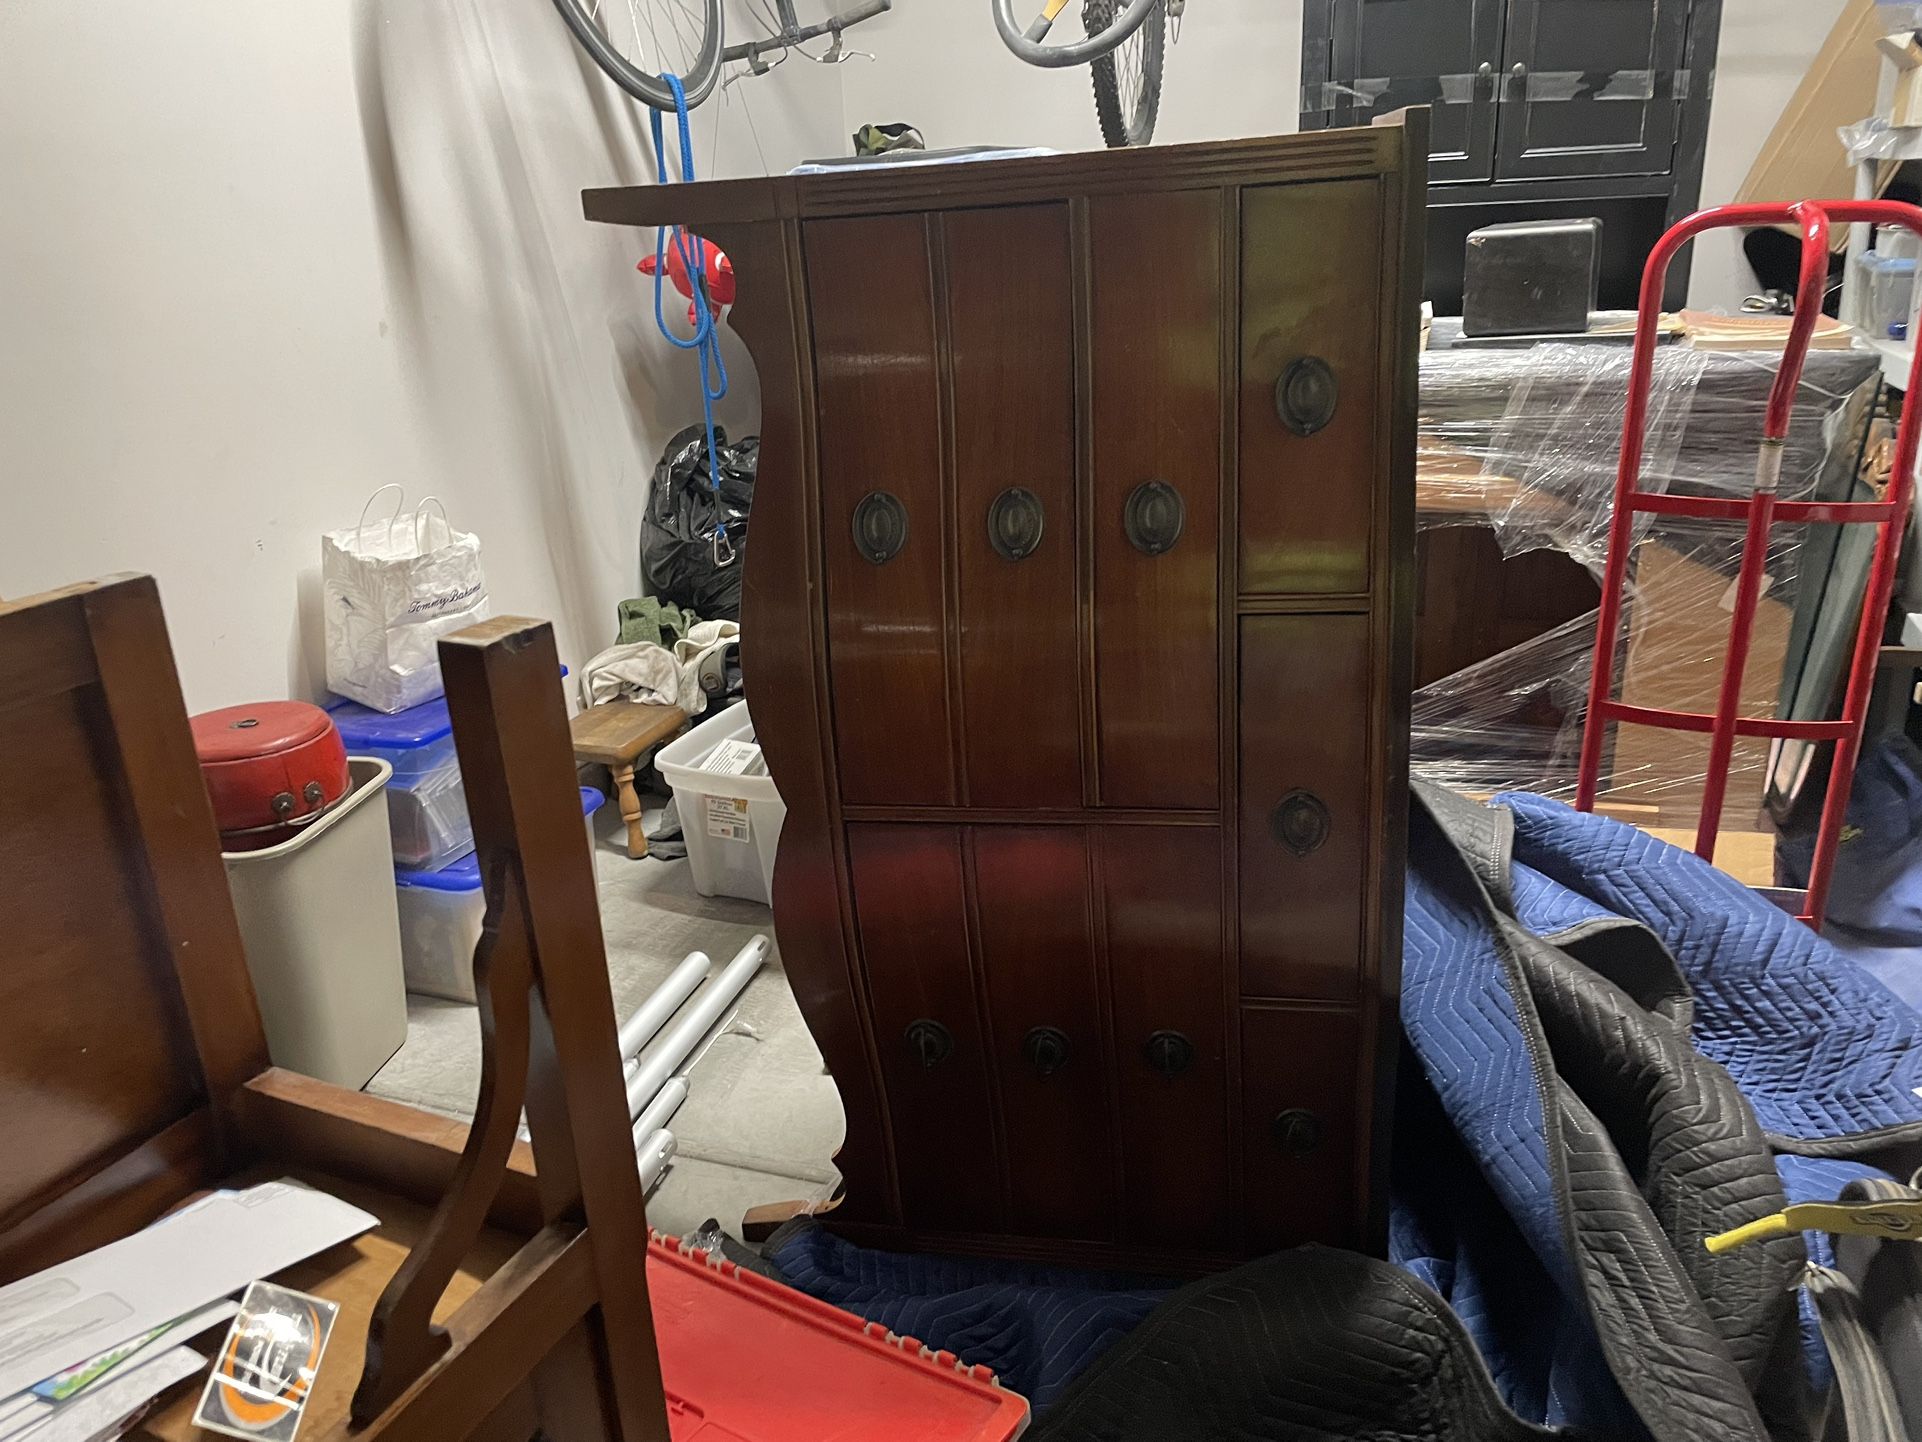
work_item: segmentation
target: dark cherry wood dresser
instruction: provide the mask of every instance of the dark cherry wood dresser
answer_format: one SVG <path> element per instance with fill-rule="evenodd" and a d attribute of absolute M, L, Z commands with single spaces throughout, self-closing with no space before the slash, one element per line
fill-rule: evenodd
<path fill-rule="evenodd" d="M 1397 1023 L 1413 574 L 1413 470 L 1426 116 L 1391 125 L 1226 143 L 587 192 L 587 217 L 623 225 L 683 224 L 726 249 L 740 296 L 728 318 L 756 358 L 763 406 L 760 466 L 745 580 L 744 661 L 759 738 L 788 807 L 775 879 L 774 917 L 785 969 L 846 1106 L 839 1227 L 866 1242 L 1092 1262 L 1196 1268 L 1302 1241 L 1379 1246 Z"/>

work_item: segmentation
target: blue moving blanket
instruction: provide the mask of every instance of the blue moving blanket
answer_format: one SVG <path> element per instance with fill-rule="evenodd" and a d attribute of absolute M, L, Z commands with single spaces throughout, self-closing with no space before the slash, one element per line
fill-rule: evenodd
<path fill-rule="evenodd" d="M 1632 828 L 1528 794 L 1506 794 L 1489 807 L 1419 785 L 1411 819 L 1402 1009 L 1406 1047 L 1396 1125 L 1391 1258 L 1449 1305 L 1518 1426 L 1571 1427 L 1603 1437 L 1771 1438 L 1795 1435 L 1807 1377 L 1823 1380 L 1821 1347 L 1805 1343 L 1793 1287 L 1806 1252 L 1795 1236 L 1710 1258 L 1701 1239 L 1799 1200 L 1825 1197 L 1922 1137 L 1922 1018 L 1849 959 L 1729 876 Z M 802 1289 L 997 1371 L 1044 1410 L 1074 1377 L 1152 1308 L 1159 1294 L 1141 1284 L 1049 1269 L 870 1253 L 811 1230 L 790 1238 L 772 1259 Z M 1379 1436 L 1428 1435 L 1432 1417 L 1414 1429 L 1386 1398 Z M 1268 1269 L 1261 1285 L 1285 1286 L 1286 1269 Z"/>
<path fill-rule="evenodd" d="M 1922 1135 L 1922 1017 L 1814 933 L 1726 874 L 1633 828 L 1529 794 L 1504 794 L 1489 808 L 1423 787 L 1411 845 L 1402 1014 L 1417 1073 L 1406 1078 L 1399 1126 L 1392 1256 L 1448 1299 L 1489 1363 L 1505 1402 L 1524 1419 L 1618 1436 L 1661 1435 L 1658 1416 L 1708 1435 L 1763 1436 L 1792 1431 L 1794 1369 L 1780 1367 L 1794 1318 L 1787 1293 L 1803 1251 L 1793 1238 L 1713 1259 L 1700 1247 L 1703 1235 L 1814 1195 L 1832 1196 L 1864 1160 Z M 1712 1397 L 1709 1416 L 1678 1418 L 1647 1382 Z"/>

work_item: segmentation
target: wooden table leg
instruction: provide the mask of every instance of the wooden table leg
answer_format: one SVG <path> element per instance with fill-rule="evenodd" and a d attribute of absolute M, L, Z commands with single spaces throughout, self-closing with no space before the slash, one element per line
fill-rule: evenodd
<path fill-rule="evenodd" d="M 627 851 L 630 859 L 641 859 L 648 855 L 648 841 L 644 831 L 642 806 L 634 784 L 634 767 L 630 764 L 611 768 L 616 787 L 617 798 L 627 833 Z"/>

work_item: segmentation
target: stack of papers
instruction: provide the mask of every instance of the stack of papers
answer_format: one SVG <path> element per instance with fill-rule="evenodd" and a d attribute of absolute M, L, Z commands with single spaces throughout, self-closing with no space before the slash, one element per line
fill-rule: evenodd
<path fill-rule="evenodd" d="M 720 742 L 698 768 L 712 774 L 754 776 L 763 776 L 769 773 L 760 747 L 755 742 L 729 738 Z"/>
<path fill-rule="evenodd" d="M 236 1191 L 218 1191 L 129 1237 L 0 1289 L 0 1442 L 106 1442 L 121 1435 L 160 1393 L 204 1367 L 205 1357 L 181 1344 L 234 1315 L 234 1296 L 250 1283 L 379 1225 L 377 1218 L 336 1198 L 286 1181 Z"/>
<path fill-rule="evenodd" d="M 1696 349 L 1722 351 L 1779 350 L 1786 344 L 1792 317 L 1749 313 L 1730 315 L 1686 309 L 1679 313 L 1691 345 Z M 1853 329 L 1832 317 L 1822 316 L 1816 320 L 1810 347 L 1817 350 L 1847 350 L 1853 345 Z"/>

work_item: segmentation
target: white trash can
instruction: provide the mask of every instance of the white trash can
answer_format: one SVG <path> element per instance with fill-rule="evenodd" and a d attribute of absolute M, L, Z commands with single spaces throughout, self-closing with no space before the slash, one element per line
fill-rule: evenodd
<path fill-rule="evenodd" d="M 673 790 L 696 889 L 704 896 L 726 895 L 771 905 L 771 885 L 779 837 L 786 809 L 771 776 L 719 774 L 704 769 L 708 758 L 723 741 L 753 742 L 755 732 L 744 700 L 706 720 L 656 752 L 655 766 Z"/>
<path fill-rule="evenodd" d="M 385 789 L 392 773 L 386 760 L 349 756 L 351 788 L 347 796 L 292 839 L 262 850 L 222 853 L 273 1064 L 351 1089 L 361 1089 L 406 1041 L 407 1017 Z"/>

